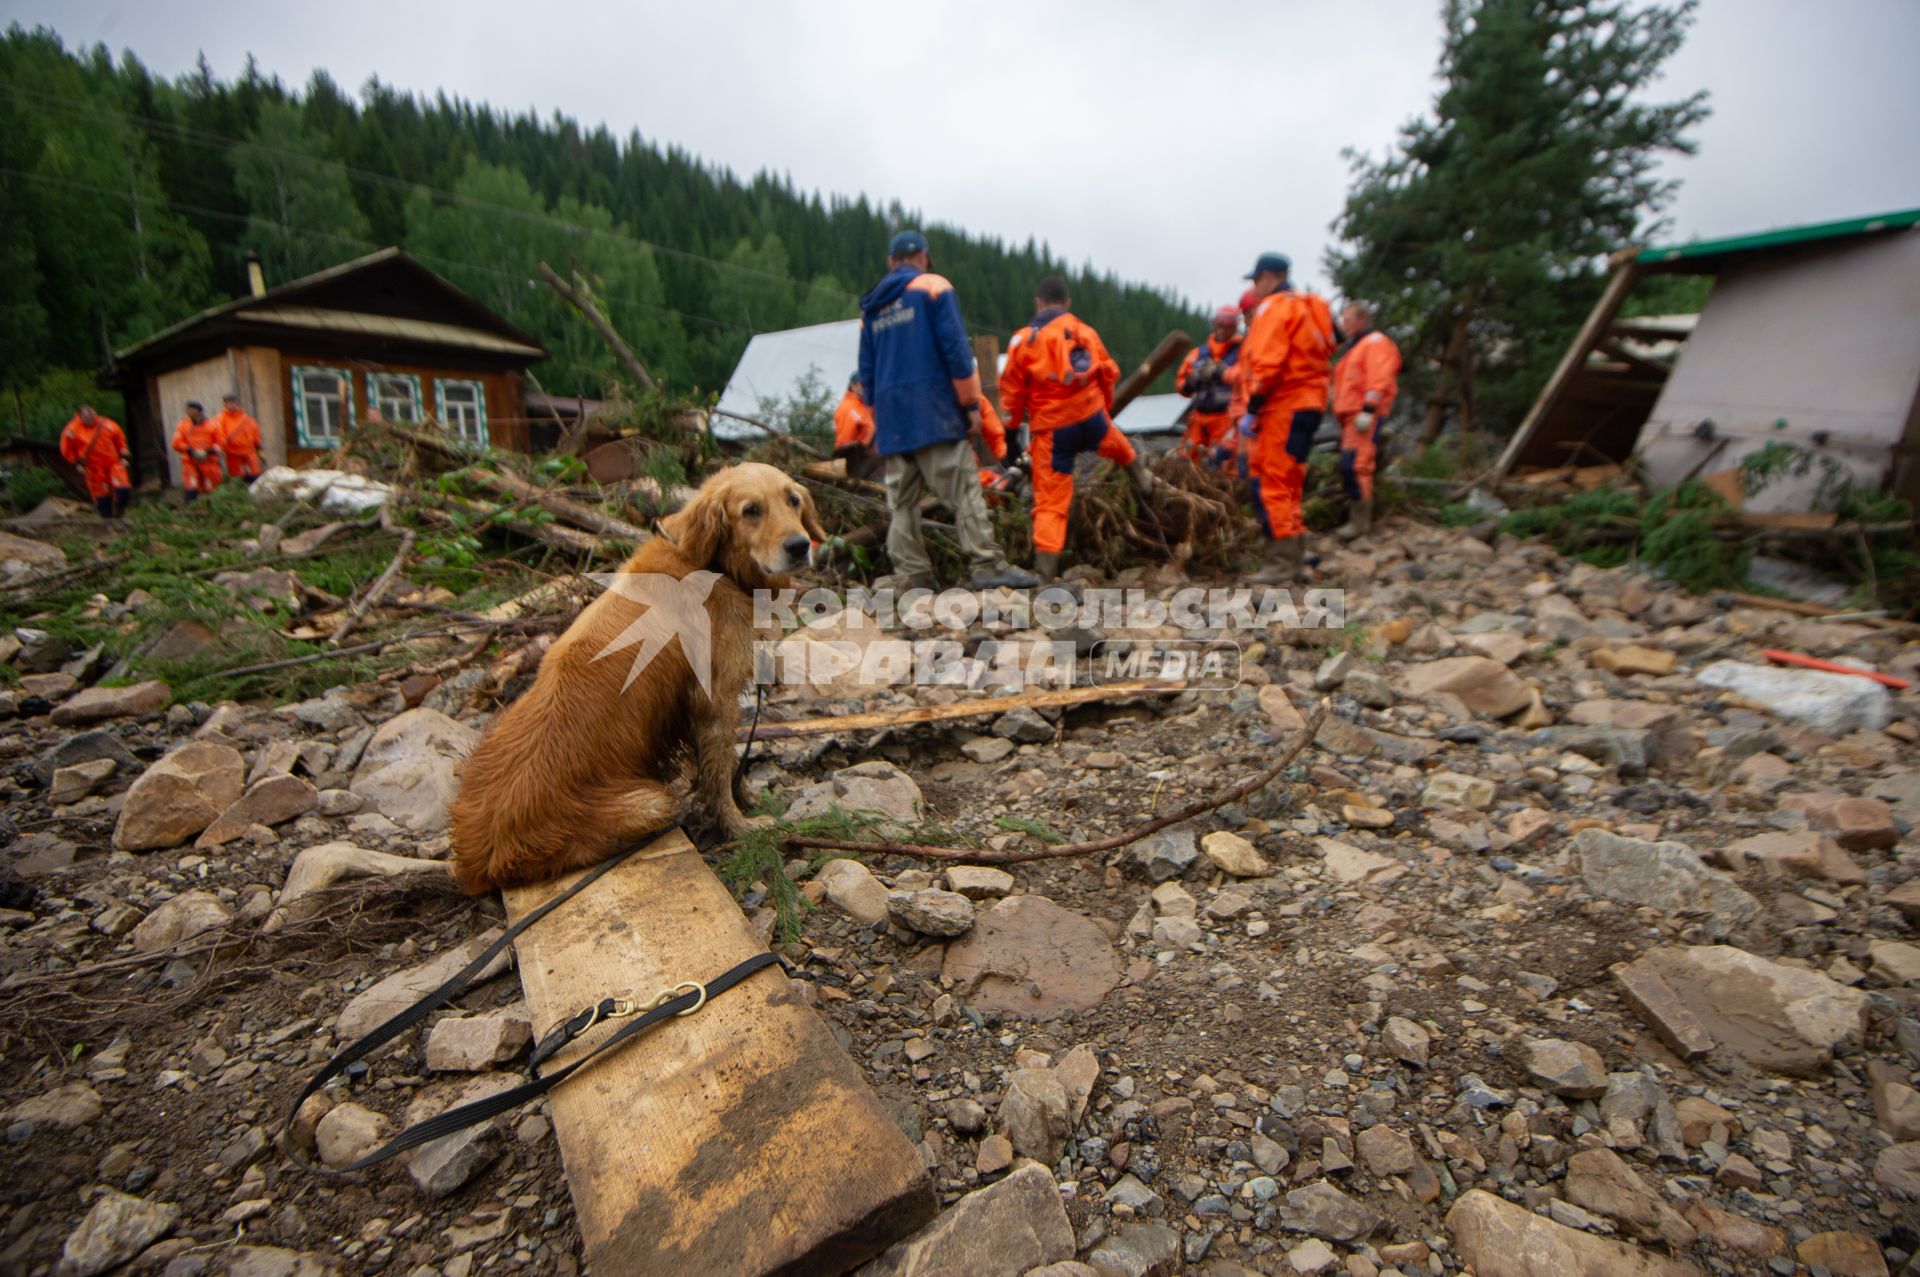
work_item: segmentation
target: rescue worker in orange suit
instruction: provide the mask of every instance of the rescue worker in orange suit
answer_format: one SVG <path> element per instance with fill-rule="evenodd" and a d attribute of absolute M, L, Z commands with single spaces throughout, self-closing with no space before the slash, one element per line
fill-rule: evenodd
<path fill-rule="evenodd" d="M 1341 310 L 1340 325 L 1350 342 L 1334 369 L 1333 410 L 1341 426 L 1340 471 L 1350 510 L 1348 521 L 1335 534 L 1344 541 L 1370 534 L 1374 510 L 1374 480 L 1380 432 L 1394 404 L 1401 354 L 1393 340 L 1373 327 L 1373 311 L 1367 303 L 1349 300 Z"/>
<path fill-rule="evenodd" d="M 222 412 L 214 419 L 221 432 L 223 450 L 228 475 L 241 478 L 248 485 L 262 473 L 260 460 L 261 434 L 257 421 L 243 409 L 238 395 L 230 393 L 223 397 Z"/>
<path fill-rule="evenodd" d="M 1032 531 L 1036 572 L 1044 581 L 1056 577 L 1066 537 L 1075 463 L 1081 454 L 1090 451 L 1124 467 L 1145 496 L 1152 494 L 1155 478 L 1109 415 L 1119 370 L 1094 328 L 1070 312 L 1071 296 L 1064 280 L 1054 275 L 1040 281 L 1035 294 L 1036 313 L 1029 326 L 1012 335 L 999 385 L 1011 439 L 1024 419 L 1030 425 L 1033 487 Z"/>
<path fill-rule="evenodd" d="M 89 494 L 102 518 L 122 517 L 130 499 L 131 485 L 126 463 L 128 447 L 125 435 L 117 423 L 98 414 L 92 405 L 83 403 L 63 429 L 59 442 L 61 456 L 84 471 Z"/>
<path fill-rule="evenodd" d="M 176 424 L 171 447 L 181 456 L 182 485 L 189 503 L 200 495 L 214 491 L 224 479 L 221 458 L 224 436 L 217 420 L 206 419 L 201 403 L 191 401 L 186 404 L 186 415 Z"/>
<path fill-rule="evenodd" d="M 860 396 L 857 371 L 850 379 L 846 390 L 834 413 L 835 441 L 833 457 L 844 459 L 848 476 L 858 478 L 868 477 L 879 468 L 879 460 L 873 452 L 875 426 L 872 413 Z"/>
<path fill-rule="evenodd" d="M 1192 400 L 1184 446 L 1191 460 L 1225 470 L 1236 453 L 1235 417 L 1231 411 L 1240 374 L 1240 308 L 1224 305 L 1214 313 L 1212 331 L 1206 341 L 1189 351 L 1176 375 L 1176 391 Z"/>
<path fill-rule="evenodd" d="M 1271 547 L 1267 564 L 1253 579 L 1257 583 L 1298 580 L 1305 568 L 1305 528 L 1302 511 L 1308 457 L 1327 402 L 1336 329 L 1326 301 L 1289 286 L 1290 260 L 1281 253 L 1262 253 L 1249 276 L 1259 299 L 1253 309 L 1241 355 L 1241 388 L 1245 398 L 1238 430 L 1251 439 L 1251 463 L 1256 511 Z"/>

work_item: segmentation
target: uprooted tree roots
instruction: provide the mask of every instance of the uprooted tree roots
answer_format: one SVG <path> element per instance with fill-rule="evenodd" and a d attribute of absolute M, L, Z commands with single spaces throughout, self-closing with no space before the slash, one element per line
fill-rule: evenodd
<path fill-rule="evenodd" d="M 448 879 L 410 875 L 341 884 L 314 895 L 312 909 L 273 931 L 264 930 L 264 921 L 237 921 L 162 950 L 56 971 L 14 977 L 0 992 L 0 1049 L 11 1051 L 25 1042 L 64 1051 L 77 1035 L 111 1023 L 123 1032 L 164 1021 L 178 1021 L 205 999 L 267 981 L 309 984 L 351 955 L 418 935 L 486 906 L 482 899 L 461 893 Z M 152 978 L 158 968 L 182 961 L 194 969 L 193 976 L 168 989 Z"/>
<path fill-rule="evenodd" d="M 1236 476 L 1198 465 L 1176 452 L 1157 458 L 1152 467 L 1159 482 L 1152 497 L 1142 498 L 1124 471 L 1106 465 L 1076 493 L 1069 535 L 1074 560 L 1113 573 L 1146 563 L 1168 562 L 1187 570 L 1230 570 L 1254 541 L 1255 523 L 1242 505 L 1247 484 Z"/>

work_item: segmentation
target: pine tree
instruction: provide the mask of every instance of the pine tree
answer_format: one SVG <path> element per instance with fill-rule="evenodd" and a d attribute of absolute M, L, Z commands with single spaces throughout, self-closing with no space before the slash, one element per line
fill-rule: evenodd
<path fill-rule="evenodd" d="M 324 137 L 308 128 L 300 106 L 273 101 L 262 106 L 258 120 L 244 144 L 233 149 L 231 160 L 235 183 L 249 210 L 247 235 L 270 280 L 279 284 L 374 250 L 369 221 L 355 201 L 348 176 L 330 159 Z"/>
<path fill-rule="evenodd" d="M 1602 257 L 1657 228 L 1654 218 L 1678 186 L 1654 172 L 1663 154 L 1692 152 L 1686 132 L 1707 115 L 1704 92 L 1670 103 L 1648 104 L 1639 96 L 1682 42 L 1696 3 L 1646 4 L 1576 0 L 1445 0 L 1440 92 L 1432 116 L 1405 125 L 1396 149 L 1382 161 L 1349 154 L 1356 180 L 1335 229 L 1349 247 L 1329 253 L 1328 267 L 1343 294 L 1372 301 L 1406 350 L 1409 404 L 1426 399 L 1423 441 L 1437 434 L 1450 414 L 1462 429 L 1512 427 L 1599 292 Z"/>

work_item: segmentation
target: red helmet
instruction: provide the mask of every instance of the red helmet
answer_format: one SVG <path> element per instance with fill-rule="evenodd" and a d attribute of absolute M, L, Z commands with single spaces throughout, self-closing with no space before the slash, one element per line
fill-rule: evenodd
<path fill-rule="evenodd" d="M 1212 322 L 1216 326 L 1224 324 L 1238 324 L 1242 312 L 1239 307 L 1231 305 L 1223 305 L 1217 309 L 1213 316 Z"/>
<path fill-rule="evenodd" d="M 1250 288 L 1243 293 L 1239 302 L 1239 310 L 1243 313 L 1250 312 L 1258 302 L 1258 296 L 1255 290 Z"/>

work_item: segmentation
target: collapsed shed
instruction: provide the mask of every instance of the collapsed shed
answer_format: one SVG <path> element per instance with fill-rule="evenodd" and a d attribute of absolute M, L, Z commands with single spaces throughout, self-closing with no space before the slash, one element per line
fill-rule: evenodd
<path fill-rule="evenodd" d="M 1920 234 L 1920 208 L 1665 248 L 1628 249 L 1614 255 L 1607 288 L 1497 463 L 1495 478 L 1625 461 L 1636 454 L 1654 487 L 1739 468 L 1743 459 L 1778 441 L 1796 446 L 1820 463 L 1783 476 L 1744 503 L 1750 511 L 1806 511 L 1818 505 L 1822 484 L 1838 479 L 1920 503 Z M 1711 277 L 1713 286 L 1698 316 L 1620 316 L 1637 283 L 1661 273 Z"/>

